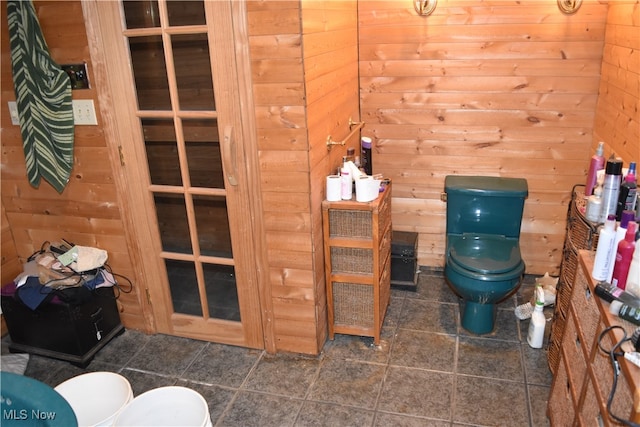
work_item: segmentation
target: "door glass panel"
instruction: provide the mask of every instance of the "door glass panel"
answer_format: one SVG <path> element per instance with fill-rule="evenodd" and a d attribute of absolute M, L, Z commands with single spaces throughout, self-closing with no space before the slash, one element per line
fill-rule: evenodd
<path fill-rule="evenodd" d="M 206 285 L 209 314 L 211 317 L 229 320 L 240 321 L 240 314 L 238 297 L 236 289 L 235 271 L 233 266 L 210 264 L 204 264 L 203 267 Z"/>
<path fill-rule="evenodd" d="M 180 104 L 181 110 L 215 110 L 211 66 L 207 36 L 206 34 L 188 34 L 186 35 L 175 35 L 171 37 Z"/>
<path fill-rule="evenodd" d="M 186 207 L 184 196 L 180 194 L 159 193 L 154 195 L 159 231 L 163 251 L 182 253 L 192 253 L 192 248 L 190 238 Z"/>
<path fill-rule="evenodd" d="M 194 262 L 172 260 L 166 259 L 165 263 L 168 274 L 169 283 L 174 312 L 199 316 L 203 315 L 198 288 Z"/>
<path fill-rule="evenodd" d="M 228 220 L 226 199 L 221 196 L 193 196 L 193 202 L 198 232 L 198 238 L 201 254 L 205 255 L 232 258 L 231 239 Z"/>
<path fill-rule="evenodd" d="M 171 105 L 163 46 L 161 36 L 143 36 L 129 38 L 130 53 L 139 109 L 144 110 L 171 110 Z"/>
<path fill-rule="evenodd" d="M 151 183 L 157 185 L 182 186 L 182 178 L 180 172 L 180 166 L 173 122 L 172 120 L 156 119 L 141 119 Z"/>
<path fill-rule="evenodd" d="M 217 55 L 210 54 L 209 36 L 214 26 L 207 22 L 204 1 L 150 1 L 122 1 L 129 44 L 138 108 L 151 184 L 171 187 L 160 191 L 152 186 L 161 250 L 158 262 L 166 268 L 167 280 L 162 279 L 163 295 L 169 290 L 174 312 L 194 316 L 209 317 L 240 322 L 240 310 L 232 246 L 232 234 L 229 223 L 229 207 L 222 165 L 223 148 L 220 143 L 218 116 L 212 70 Z M 207 8 L 215 9 L 209 2 Z"/>
<path fill-rule="evenodd" d="M 212 188 L 224 188 L 224 177 L 222 168 L 221 151 L 216 120 L 203 120 L 183 120 L 183 129 L 186 146 L 186 151 L 189 168 L 191 186 L 195 187 Z"/>
<path fill-rule="evenodd" d="M 193 1 L 176 0 L 167 2 L 167 7 L 169 19 L 169 25 L 172 26 L 197 25 L 205 25 L 205 21 L 204 4 L 202 0 L 198 1 Z"/>
<path fill-rule="evenodd" d="M 126 26 L 130 29 L 139 28 L 160 27 L 160 16 L 157 1 L 153 0 L 135 1 L 127 0 L 122 2 L 126 18 Z"/>

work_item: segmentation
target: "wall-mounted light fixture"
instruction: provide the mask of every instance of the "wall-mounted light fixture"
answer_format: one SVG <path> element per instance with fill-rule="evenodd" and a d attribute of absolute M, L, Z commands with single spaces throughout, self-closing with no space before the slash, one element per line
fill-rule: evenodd
<path fill-rule="evenodd" d="M 437 0 L 414 0 L 414 7 L 417 13 L 422 16 L 427 16 L 431 14 L 435 9 L 437 4 Z"/>
<path fill-rule="evenodd" d="M 582 0 L 557 0 L 558 8 L 565 14 L 574 14 L 580 7 L 582 3 Z"/>

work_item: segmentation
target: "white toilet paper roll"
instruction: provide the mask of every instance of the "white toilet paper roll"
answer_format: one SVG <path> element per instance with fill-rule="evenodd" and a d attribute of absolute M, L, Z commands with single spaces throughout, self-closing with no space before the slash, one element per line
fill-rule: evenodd
<path fill-rule="evenodd" d="M 378 197 L 380 185 L 381 181 L 373 178 L 373 177 L 365 175 L 360 177 L 356 181 L 356 200 L 359 202 L 369 202 L 374 200 Z"/>
<path fill-rule="evenodd" d="M 326 177 L 326 199 L 329 201 L 337 201 L 341 200 L 341 177 L 338 175 L 331 175 Z"/>

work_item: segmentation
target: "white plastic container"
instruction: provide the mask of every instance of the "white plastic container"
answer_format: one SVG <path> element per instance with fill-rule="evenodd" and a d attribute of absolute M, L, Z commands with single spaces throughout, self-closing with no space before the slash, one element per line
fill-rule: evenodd
<path fill-rule="evenodd" d="M 536 286 L 535 290 L 536 292 L 536 300 L 529 326 L 527 340 L 528 344 L 533 348 L 542 348 L 546 324 L 546 318 L 543 313 L 544 305 L 544 289 L 540 286 Z"/>
<path fill-rule="evenodd" d="M 116 417 L 133 398 L 133 393 L 130 384 L 126 378 L 118 374 L 110 372 L 91 372 L 74 377 L 58 385 L 55 389 L 69 404 L 75 413 L 79 426 L 111 426 Z"/>
<path fill-rule="evenodd" d="M 157 427 L 172 426 L 189 427 L 187 426 L 208 427 L 212 425 L 207 402 L 197 391 L 185 387 L 173 386 L 167 386 L 150 390 L 136 397 L 120 412 L 115 421 L 114 426 L 152 426 Z"/>
<path fill-rule="evenodd" d="M 346 166 L 341 169 L 341 198 L 344 200 L 351 200 L 353 193 L 353 182 L 350 171 Z"/>
<path fill-rule="evenodd" d="M 592 277 L 596 280 L 601 281 L 607 281 L 613 269 L 613 264 L 615 260 L 615 255 L 617 248 L 614 248 L 616 234 L 615 227 L 615 215 L 609 215 L 602 230 L 600 231 L 592 273 Z"/>
<path fill-rule="evenodd" d="M 640 243 L 636 242 L 636 244 L 633 257 L 629 271 L 625 291 L 630 293 L 640 298 Z"/>

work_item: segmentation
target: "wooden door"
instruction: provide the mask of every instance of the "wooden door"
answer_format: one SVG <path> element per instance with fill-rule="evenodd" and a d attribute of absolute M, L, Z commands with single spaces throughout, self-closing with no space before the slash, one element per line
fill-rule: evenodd
<path fill-rule="evenodd" d="M 117 2 L 89 1 L 83 4 L 98 83 L 105 83 L 99 90 L 101 110 L 112 144 L 117 145 L 122 173 L 123 211 L 130 225 L 131 251 L 138 253 L 155 328 L 159 332 L 257 348 L 264 348 L 259 289 L 259 240 L 253 213 L 259 209 L 249 192 L 258 186 L 250 166 L 255 164 L 252 114 L 241 114 L 251 106 L 249 69 L 239 38 L 245 15 L 242 2 L 145 0 Z"/>

